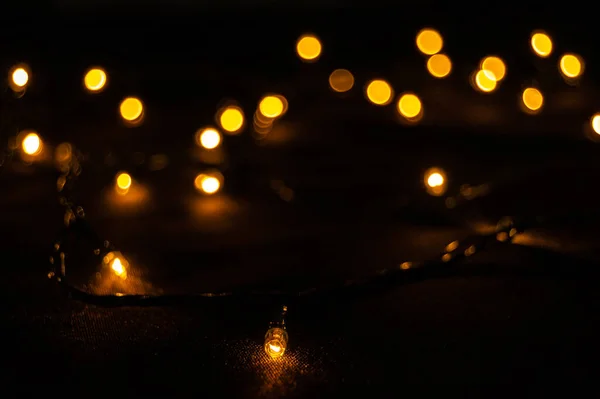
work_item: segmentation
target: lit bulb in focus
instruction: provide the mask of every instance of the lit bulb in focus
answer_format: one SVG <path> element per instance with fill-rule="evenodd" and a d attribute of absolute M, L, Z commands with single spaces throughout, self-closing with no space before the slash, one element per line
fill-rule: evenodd
<path fill-rule="evenodd" d="M 496 56 L 488 56 L 483 59 L 480 64 L 480 69 L 491 72 L 496 81 L 496 82 L 500 82 L 504 78 L 506 74 L 506 66 L 503 60 Z"/>
<path fill-rule="evenodd" d="M 384 80 L 377 79 L 372 81 L 368 83 L 366 90 L 366 94 L 369 101 L 376 105 L 380 105 L 381 106 L 389 104 L 392 100 L 393 92 L 392 88 L 389 83 Z"/>
<path fill-rule="evenodd" d="M 497 81 L 496 77 L 493 72 L 483 69 L 478 71 L 477 71 L 474 77 L 474 87 L 479 91 L 485 93 L 490 93 L 495 90 L 497 85 Z"/>
<path fill-rule="evenodd" d="M 417 34 L 416 44 L 418 48 L 423 54 L 428 55 L 433 55 L 440 52 L 443 47 L 443 40 L 441 35 L 434 29 L 427 28 L 422 30 Z"/>
<path fill-rule="evenodd" d="M 452 69 L 452 65 L 451 61 L 447 55 L 443 54 L 435 54 L 428 58 L 427 64 L 427 68 L 430 74 L 434 77 L 439 78 L 443 78 L 449 75 Z"/>
<path fill-rule="evenodd" d="M 440 196 L 444 194 L 447 188 L 447 180 L 445 172 L 441 169 L 437 168 L 431 168 L 425 172 L 424 178 L 424 182 L 427 192 L 431 195 L 436 196 Z"/>
<path fill-rule="evenodd" d="M 120 252 L 114 251 L 115 252 L 110 252 L 103 257 L 103 263 L 108 266 L 113 274 L 123 279 L 127 279 L 127 269 L 129 265 L 127 261 Z"/>
<path fill-rule="evenodd" d="M 530 114 L 534 114 L 538 113 L 542 109 L 544 101 L 543 95 L 538 89 L 530 87 L 525 89 L 522 94 L 522 108 L 525 112 Z"/>
<path fill-rule="evenodd" d="M 397 105 L 398 111 L 403 117 L 410 121 L 417 121 L 421 118 L 423 111 L 422 103 L 418 96 L 414 94 L 410 93 L 404 93 L 400 98 Z"/>
<path fill-rule="evenodd" d="M 206 149 L 211 150 L 216 148 L 220 145 L 221 141 L 221 135 L 216 129 L 212 128 L 207 128 L 199 130 L 196 134 L 196 142 L 202 147 Z"/>
<path fill-rule="evenodd" d="M 14 92 L 19 93 L 23 92 L 26 88 L 27 84 L 29 83 L 29 79 L 30 73 L 28 67 L 24 65 L 19 65 L 12 68 L 9 73 L 9 85 Z"/>
<path fill-rule="evenodd" d="M 299 57 L 305 61 L 311 62 L 317 60 L 320 56 L 322 51 L 322 47 L 321 43 L 317 37 L 313 35 L 303 35 L 298 41 L 296 45 L 296 50 Z"/>
<path fill-rule="evenodd" d="M 579 55 L 573 54 L 564 54 L 560 59 L 559 64 L 559 68 L 562 76 L 568 80 L 579 78 L 583 73 L 584 68 L 584 64 L 583 60 Z"/>
<path fill-rule="evenodd" d="M 144 108 L 143 104 L 139 98 L 133 97 L 126 97 L 121 103 L 119 107 L 120 114 L 124 121 L 129 125 L 134 126 L 139 124 L 142 122 L 144 115 Z"/>
<path fill-rule="evenodd" d="M 216 172 L 206 172 L 197 175 L 194 181 L 194 185 L 197 190 L 202 193 L 207 195 L 211 195 L 216 194 L 220 190 L 222 185 L 223 177 L 220 173 Z"/>
<path fill-rule="evenodd" d="M 93 68 L 88 70 L 84 76 L 84 85 L 87 90 L 91 92 L 98 92 L 102 90 L 105 86 L 107 82 L 107 77 L 106 73 L 103 69 L 99 68 Z"/>
<path fill-rule="evenodd" d="M 591 126 L 593 130 L 596 134 L 600 135 L 600 113 L 596 113 L 591 119 Z"/>
<path fill-rule="evenodd" d="M 244 115 L 242 111 L 239 107 L 230 106 L 223 109 L 220 113 L 218 120 L 219 124 L 224 131 L 232 134 L 236 134 L 240 132 L 244 125 Z"/>
<path fill-rule="evenodd" d="M 349 91 L 354 85 L 354 78 L 351 72 L 345 69 L 338 69 L 333 71 L 329 77 L 329 83 L 331 88 L 335 91 L 340 93 Z"/>
<path fill-rule="evenodd" d="M 269 328 L 265 336 L 264 347 L 266 354 L 274 360 L 283 356 L 287 347 L 288 341 L 288 334 L 286 330 L 285 317 L 287 313 L 287 306 L 284 306 L 280 316 L 277 320 L 270 323 Z"/>
<path fill-rule="evenodd" d="M 533 50 L 539 57 L 545 58 L 549 56 L 552 52 L 553 48 L 553 44 L 551 39 L 546 33 L 542 32 L 536 32 L 532 34 L 530 43 Z"/>
<path fill-rule="evenodd" d="M 117 175 L 115 182 L 115 188 L 116 192 L 120 195 L 124 195 L 128 193 L 130 188 L 131 188 L 132 183 L 132 179 L 131 177 L 128 173 L 122 172 L 118 174 Z"/>
<path fill-rule="evenodd" d="M 42 152 L 43 146 L 42 141 L 40 137 L 37 133 L 31 132 L 26 135 L 23 139 L 21 145 L 22 149 L 24 153 L 30 156 L 34 156 L 38 155 Z"/>

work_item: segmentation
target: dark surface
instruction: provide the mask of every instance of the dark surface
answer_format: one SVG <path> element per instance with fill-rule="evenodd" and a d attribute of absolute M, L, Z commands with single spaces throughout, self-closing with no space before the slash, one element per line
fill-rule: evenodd
<path fill-rule="evenodd" d="M 584 81 L 574 89 L 563 84 L 556 71 L 556 57 L 544 64 L 528 55 L 527 36 L 542 24 L 524 15 L 508 26 L 500 17 L 486 23 L 458 24 L 448 15 L 413 20 L 407 15 L 348 13 L 331 12 L 307 20 L 280 14 L 239 15 L 232 21 L 225 13 L 199 24 L 197 15 L 167 20 L 162 28 L 142 14 L 133 19 L 46 19 L 46 23 L 63 27 L 40 33 L 22 21 L 21 30 L 5 25 L 4 66 L 25 60 L 34 69 L 32 88 L 18 101 L 5 91 L 2 98 L 2 142 L 24 127 L 35 128 L 50 145 L 68 140 L 86 156 L 77 195 L 93 228 L 129 255 L 145 260 L 148 282 L 168 293 L 214 291 L 258 284 L 267 288 L 299 290 L 369 275 L 405 262 L 439 257 L 447 243 L 470 235 L 488 233 L 502 216 L 519 216 L 533 228 L 515 238 L 517 245 L 497 243 L 426 281 L 401 280 L 362 294 L 297 298 L 289 301 L 289 351 L 281 361 L 268 360 L 262 349 L 263 336 L 275 309 L 282 305 L 279 297 L 221 298 L 164 307 L 103 308 L 68 299 L 48 276 L 51 247 L 59 232 L 65 211 L 57 204 L 56 173 L 49 164 L 23 165 L 17 157 L 1 166 L 0 218 L 3 277 L 0 286 L 3 340 L 0 381 L 7 398 L 43 393 L 69 396 L 162 397 L 327 397 L 357 394 L 382 397 L 461 394 L 478 397 L 508 393 L 519 396 L 552 394 L 559 385 L 572 397 L 597 379 L 598 343 L 597 145 L 586 139 L 582 128 L 595 109 L 593 36 L 585 36 L 586 26 L 549 19 L 560 50 L 581 51 L 588 63 Z M 211 122 L 222 99 L 235 98 L 250 115 L 260 95 L 270 91 L 282 92 L 290 102 L 290 110 L 272 138 L 259 146 L 247 131 L 240 137 L 226 137 L 225 196 L 238 211 L 195 223 L 184 210 L 193 193 L 190 179 L 201 166 L 190 155 L 194 130 Z M 398 92 L 411 89 L 422 94 L 428 117 L 412 129 L 396 123 L 393 106 L 378 110 L 363 100 L 361 85 L 374 76 L 386 76 Z M 122 168 L 152 188 L 154 206 L 148 214 L 122 215 L 105 208 L 102 193 Z M 451 78 L 439 82 L 428 78 L 412 42 L 417 29 L 431 23 L 443 32 L 456 69 Z M 449 177 L 449 196 L 456 196 L 462 184 L 489 184 L 490 194 L 448 210 L 442 198 L 429 197 L 422 188 L 422 173 L 431 166 L 444 167 Z M 490 97 L 475 94 L 466 80 L 480 58 L 491 52 L 506 57 L 510 73 L 500 90 Z M 127 129 L 119 124 L 116 109 L 119 99 L 133 92 L 143 97 L 149 116 L 141 128 Z M 522 116 L 515 101 L 522 84 L 533 81 L 543 84 L 548 104 L 539 117 Z M 304 66 L 294 57 L 293 42 L 304 31 L 317 31 L 327 49 L 319 63 Z M 83 69 L 96 63 L 106 66 L 112 84 L 101 96 L 86 96 L 79 85 Z M 346 66 L 356 74 L 357 86 L 345 99 L 328 92 L 326 84 L 330 70 Z M 134 153 L 166 153 L 172 161 L 164 173 L 152 172 L 132 161 Z M 270 187 L 273 179 L 281 180 L 295 191 L 293 202 L 282 201 Z M 120 36 L 126 31 L 145 38 L 142 50 Z M 360 21 L 366 19 L 381 29 L 361 38 Z M 256 48 L 256 37 L 272 37 L 269 46 Z M 95 272 L 78 265 L 83 282 Z M 109 153 L 118 161 L 109 167 L 105 161 Z M 98 46 L 84 46 L 86 36 Z"/>

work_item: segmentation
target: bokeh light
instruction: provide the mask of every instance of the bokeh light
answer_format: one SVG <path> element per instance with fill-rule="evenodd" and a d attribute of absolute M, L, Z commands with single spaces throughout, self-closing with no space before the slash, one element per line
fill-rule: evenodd
<path fill-rule="evenodd" d="M 220 144 L 222 139 L 221 140 L 221 135 L 216 129 L 212 128 L 205 128 L 199 130 L 196 134 L 196 143 L 202 147 L 209 150 L 217 148 Z"/>
<path fill-rule="evenodd" d="M 369 82 L 366 89 L 366 93 L 368 100 L 372 102 L 373 104 L 382 106 L 390 103 L 392 99 L 393 95 L 393 90 L 390 84 L 384 80 L 377 79 Z"/>
<path fill-rule="evenodd" d="M 334 91 L 339 92 L 346 92 L 352 89 L 354 85 L 354 78 L 351 72 L 345 69 L 335 69 L 329 77 L 329 82 L 330 86 Z"/>
<path fill-rule="evenodd" d="M 119 108 L 120 114 L 124 121 L 131 125 L 139 124 L 143 118 L 144 112 L 144 108 L 143 104 L 139 98 L 133 97 L 126 97 L 121 103 Z"/>
<path fill-rule="evenodd" d="M 540 57 L 545 58 L 549 56 L 552 52 L 553 48 L 553 44 L 551 38 L 544 32 L 534 32 L 531 37 L 531 46 L 534 52 Z"/>
<path fill-rule="evenodd" d="M 122 195 L 127 194 L 132 185 L 133 180 L 129 174 L 125 172 L 119 172 L 115 180 L 115 188 L 117 193 Z"/>
<path fill-rule="evenodd" d="M 505 76 L 506 72 L 506 66 L 503 60 L 496 56 L 488 56 L 481 61 L 480 68 L 482 70 L 490 71 L 494 75 L 496 82 L 500 82 Z"/>
<path fill-rule="evenodd" d="M 107 82 L 107 77 L 106 73 L 103 69 L 99 68 L 92 68 L 87 71 L 84 77 L 84 85 L 87 90 L 91 92 L 98 92 L 102 90 L 105 86 Z"/>
<path fill-rule="evenodd" d="M 23 152 L 28 155 L 33 156 L 39 155 L 41 153 L 43 146 L 42 140 L 38 134 L 34 132 L 29 132 L 23 139 L 21 145 Z"/>
<path fill-rule="evenodd" d="M 600 135 L 600 113 L 596 113 L 591 119 L 591 126 L 594 132 L 595 133 L 599 135 Z"/>
<path fill-rule="evenodd" d="M 259 110 L 262 115 L 268 118 L 274 119 L 282 115 L 284 111 L 284 103 L 279 96 L 271 95 L 262 98 L 259 103 Z"/>
<path fill-rule="evenodd" d="M 322 50 L 322 45 L 320 41 L 316 36 L 312 35 L 303 35 L 298 41 L 296 45 L 296 49 L 298 56 L 302 59 L 306 61 L 316 61 L 320 57 Z"/>
<path fill-rule="evenodd" d="M 412 93 L 406 93 L 401 95 L 397 105 L 399 113 L 404 117 L 409 120 L 413 120 L 417 119 L 421 116 L 423 111 L 422 107 L 422 103 L 418 96 Z"/>
<path fill-rule="evenodd" d="M 522 103 L 524 106 L 524 111 L 534 114 L 539 112 L 543 105 L 544 99 L 542 93 L 538 89 L 531 87 L 524 89 L 522 96 Z"/>
<path fill-rule="evenodd" d="M 244 125 L 244 115 L 242 111 L 239 107 L 233 106 L 228 106 L 222 110 L 219 116 L 218 121 L 222 129 L 228 133 L 235 134 L 239 133 L 242 129 Z"/>
<path fill-rule="evenodd" d="M 215 194 L 220 191 L 223 183 L 223 176 L 219 172 L 213 171 L 215 172 L 205 172 L 197 175 L 194 181 L 194 185 L 197 191 L 207 195 L 211 195 Z"/>
<path fill-rule="evenodd" d="M 420 31 L 417 35 L 416 40 L 416 44 L 418 48 L 423 54 L 428 55 L 433 55 L 440 52 L 443 47 L 443 41 L 442 37 L 439 32 L 433 29 L 427 28 Z"/>
<path fill-rule="evenodd" d="M 565 78 L 572 79 L 580 77 L 583 73 L 584 68 L 584 64 L 583 60 L 579 55 L 573 54 L 564 54 L 560 59 L 559 64 L 559 68 L 561 73 Z"/>
<path fill-rule="evenodd" d="M 443 78 L 449 75 L 452 69 L 452 64 L 450 59 L 447 55 L 443 54 L 435 54 L 428 58 L 427 65 L 427 69 L 431 75 L 437 78 Z"/>
<path fill-rule="evenodd" d="M 29 68 L 24 65 L 18 65 L 10 69 L 9 75 L 9 85 L 14 92 L 19 93 L 23 92 L 26 88 L 29 82 L 30 76 Z"/>
<path fill-rule="evenodd" d="M 474 87 L 479 91 L 485 93 L 489 93 L 493 92 L 496 88 L 497 84 L 497 80 L 493 72 L 484 69 L 476 72 L 474 79 Z"/>
<path fill-rule="evenodd" d="M 444 194 L 447 189 L 447 180 L 446 173 L 442 169 L 438 168 L 430 168 L 425 172 L 424 177 L 424 184 L 427 191 L 430 195 L 436 196 L 440 196 Z"/>

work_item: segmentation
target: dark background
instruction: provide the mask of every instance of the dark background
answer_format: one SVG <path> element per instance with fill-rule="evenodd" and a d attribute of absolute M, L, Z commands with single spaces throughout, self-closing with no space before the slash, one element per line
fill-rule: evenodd
<path fill-rule="evenodd" d="M 590 116 L 598 110 L 596 40 L 591 14 L 582 9 L 538 9 L 533 4 L 460 6 L 421 2 L 417 5 L 336 4 L 326 7 L 284 5 L 273 8 L 253 4 L 206 6 L 134 6 L 135 2 L 99 7 L 25 2 L 8 8 L 1 28 L 3 69 L 24 61 L 32 68 L 31 88 L 18 100 L 6 89 L 2 95 L 2 145 L 22 128 L 35 128 L 48 143 L 70 142 L 87 156 L 76 195 L 93 227 L 127 254 L 146 260 L 148 280 L 167 293 L 237 290 L 248 286 L 295 291 L 366 276 L 404 262 L 437 258 L 448 242 L 489 231 L 502 216 L 514 216 L 530 223 L 515 245 L 497 243 L 425 281 L 402 280 L 359 295 L 324 295 L 313 298 L 237 297 L 155 307 L 106 308 L 68 299 L 54 280 L 47 280 L 48 258 L 64 217 L 55 190 L 56 172 L 46 164 L 23 165 L 18 159 L 5 158 L 1 171 L 2 279 L 0 295 L 5 305 L 0 313 L 5 340 L 1 377 L 7 398 L 41 393 L 71 396 L 163 396 L 320 397 L 358 394 L 387 397 L 459 393 L 472 396 L 495 394 L 542 395 L 564 388 L 571 395 L 590 388 L 596 377 L 598 299 L 597 288 L 597 145 L 584 134 Z M 235 98 L 250 116 L 260 96 L 271 91 L 283 93 L 290 102 L 289 112 L 269 140 L 259 145 L 247 129 L 242 136 L 226 137 L 225 192 L 237 211 L 197 225 L 182 210 L 192 191 L 190 180 L 201 166 L 190 160 L 193 132 L 212 121 L 220 103 Z M 417 127 L 399 124 L 392 105 L 382 110 L 365 102 L 361 87 L 372 77 L 386 77 L 398 93 L 410 89 L 422 95 L 427 115 Z M 106 211 L 100 194 L 122 168 L 153 188 L 154 212 L 127 217 Z M 447 80 L 437 81 L 427 76 L 424 59 L 413 46 L 416 32 L 424 26 L 435 26 L 444 36 L 455 69 Z M 422 186 L 422 173 L 431 166 L 443 167 L 449 175 L 449 196 L 456 196 L 461 184 L 489 184 L 491 194 L 447 210 L 443 198 L 428 197 Z M 289 302 L 290 350 L 281 362 L 267 360 L 260 346 L 269 321 L 282 302 Z M 471 90 L 467 79 L 483 56 L 497 53 L 506 60 L 509 74 L 497 92 L 486 97 Z M 117 103 L 128 94 L 140 95 L 148 109 L 144 126 L 130 130 L 118 123 Z M 585 76 L 575 88 L 564 84 L 556 68 L 560 52 L 578 51 L 586 61 Z M 302 64 L 294 54 L 294 41 L 304 32 L 315 32 L 325 45 L 322 57 L 316 64 Z M 525 84 L 539 84 L 548 101 L 542 114 L 533 118 L 518 111 L 518 94 Z M 80 88 L 83 71 L 91 65 L 103 65 L 109 74 L 109 87 L 99 96 L 89 96 Z M 556 51 L 550 60 L 534 59 L 527 44 L 530 32 L 542 28 L 553 36 Z M 327 75 L 337 67 L 353 71 L 357 86 L 346 96 L 336 96 L 327 89 Z M 133 162 L 132 153 L 152 154 L 167 153 L 172 163 L 163 173 L 151 173 Z M 294 201 L 283 202 L 270 187 L 274 178 L 294 189 Z M 95 272 L 85 264 L 74 265 L 83 282 Z M 118 161 L 107 166 L 107 153 Z"/>

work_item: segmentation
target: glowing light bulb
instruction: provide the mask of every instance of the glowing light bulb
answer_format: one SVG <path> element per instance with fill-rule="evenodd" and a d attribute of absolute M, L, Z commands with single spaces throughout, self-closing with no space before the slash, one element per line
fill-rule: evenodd
<path fill-rule="evenodd" d="M 533 50 L 535 54 L 536 54 L 540 57 L 545 58 L 549 56 L 552 52 L 553 48 L 553 44 L 551 39 L 546 33 L 542 32 L 537 32 L 532 34 L 530 43 Z"/>
<path fill-rule="evenodd" d="M 268 330 L 265 335 L 264 346 L 265 351 L 270 358 L 275 359 L 282 357 L 286 350 L 288 342 L 288 334 L 286 330 L 285 319 L 287 312 L 287 306 L 284 306 L 280 317 L 277 321 L 271 322 Z"/>
<path fill-rule="evenodd" d="M 296 45 L 296 50 L 298 55 L 302 60 L 307 61 L 316 61 L 320 57 L 322 50 L 322 45 L 320 41 L 316 36 L 312 35 L 303 35 L 298 41 Z"/>
<path fill-rule="evenodd" d="M 416 44 L 418 48 L 423 54 L 428 55 L 433 55 L 440 52 L 443 47 L 443 41 L 442 37 L 439 32 L 433 29 L 427 28 L 422 30 L 417 34 Z"/>
<path fill-rule="evenodd" d="M 107 77 L 106 73 L 103 69 L 99 68 L 92 68 L 85 73 L 84 80 L 84 85 L 87 90 L 91 92 L 98 92 L 102 90 L 105 86 L 107 82 Z"/>
<path fill-rule="evenodd" d="M 239 133 L 244 125 L 244 115 L 242 111 L 239 107 L 229 106 L 224 109 L 220 114 L 219 119 L 219 123 L 223 130 L 229 133 L 234 134 Z"/>
<path fill-rule="evenodd" d="M 221 135 L 216 129 L 212 128 L 208 128 L 200 130 L 196 134 L 196 140 L 199 145 L 206 149 L 210 150 L 216 148 L 220 145 L 221 141 Z"/>
<path fill-rule="evenodd" d="M 434 77 L 439 78 L 443 78 L 449 75 L 452 69 L 452 65 L 451 61 L 449 57 L 443 54 L 435 54 L 428 58 L 427 64 L 427 68 L 430 74 Z"/>
<path fill-rule="evenodd" d="M 22 141 L 21 147 L 22 147 L 24 153 L 31 156 L 35 156 L 40 154 L 42 150 L 43 146 L 42 141 L 40 137 L 37 133 L 31 132 L 24 137 Z"/>
<path fill-rule="evenodd" d="M 139 98 L 133 97 L 126 97 L 121 103 L 119 108 L 120 114 L 124 121 L 130 125 L 135 125 L 140 124 L 142 120 L 144 115 L 144 108 L 143 104 Z"/>
<path fill-rule="evenodd" d="M 368 100 L 372 102 L 373 104 L 382 106 L 390 103 L 393 95 L 393 90 L 389 83 L 384 80 L 377 79 L 369 82 L 366 89 L 366 93 Z"/>
<path fill-rule="evenodd" d="M 123 195 L 127 194 L 132 184 L 132 179 L 131 177 L 128 173 L 122 172 L 117 175 L 117 177 L 115 181 L 115 187 L 118 194 Z"/>
<path fill-rule="evenodd" d="M 220 190 L 222 185 L 223 177 L 220 173 L 216 172 L 205 172 L 207 173 L 202 173 L 196 176 L 194 183 L 195 188 L 200 192 L 208 195 L 212 195 L 216 193 Z"/>
<path fill-rule="evenodd" d="M 431 168 L 425 172 L 424 178 L 424 182 L 427 192 L 431 195 L 436 196 L 440 196 L 444 194 L 447 188 L 447 180 L 446 175 L 444 171 L 438 168 Z"/>

